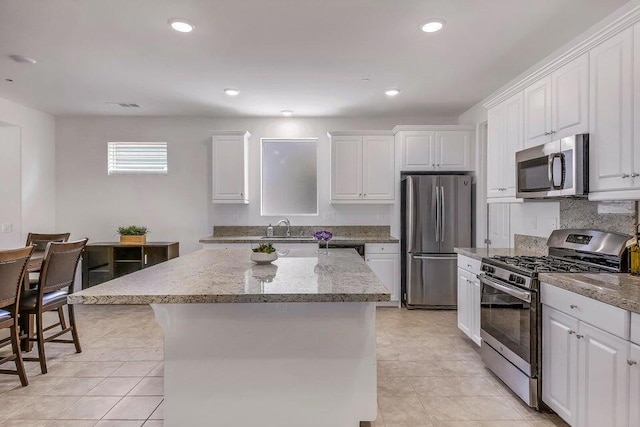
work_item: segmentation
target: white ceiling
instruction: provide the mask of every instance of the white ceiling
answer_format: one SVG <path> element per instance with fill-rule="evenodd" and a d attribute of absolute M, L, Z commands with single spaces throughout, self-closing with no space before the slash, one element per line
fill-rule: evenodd
<path fill-rule="evenodd" d="M 294 110 L 296 116 L 456 116 L 624 4 L 625 0 L 213 0 L 1 0 L 0 5 L 0 97 L 56 114 L 214 115 L 221 116 L 274 116 L 284 109 Z M 195 23 L 197 30 L 188 34 L 176 33 L 166 24 L 169 17 L 183 17 Z M 431 35 L 420 32 L 419 25 L 434 16 L 447 21 L 444 31 Z M 17 64 L 7 57 L 14 53 L 38 59 L 35 65 Z M 141 109 L 125 109 L 104 104 L 110 101 L 137 102 Z M 227 86 L 241 89 L 241 95 L 232 99 L 222 92 Z M 390 87 L 402 88 L 401 95 L 388 99 L 383 92 Z"/>

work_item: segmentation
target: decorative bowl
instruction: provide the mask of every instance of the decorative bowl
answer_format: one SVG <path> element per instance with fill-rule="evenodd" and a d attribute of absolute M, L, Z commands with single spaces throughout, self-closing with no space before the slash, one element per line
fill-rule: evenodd
<path fill-rule="evenodd" d="M 252 252 L 250 257 L 251 261 L 252 261 L 258 264 L 269 264 L 274 261 L 277 260 L 278 256 L 277 257 L 277 252 L 270 253 L 258 252 Z"/>

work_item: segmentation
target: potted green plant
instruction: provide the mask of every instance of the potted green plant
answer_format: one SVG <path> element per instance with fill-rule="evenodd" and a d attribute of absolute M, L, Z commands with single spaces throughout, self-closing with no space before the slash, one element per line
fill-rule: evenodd
<path fill-rule="evenodd" d="M 132 225 L 133 226 L 119 227 L 118 229 L 118 233 L 120 236 L 120 243 L 123 244 L 142 245 L 146 244 L 146 235 L 148 231 L 147 227 L 142 226 L 138 226 Z"/>
<path fill-rule="evenodd" d="M 258 264 L 268 264 L 274 261 L 278 258 L 276 250 L 270 242 L 266 244 L 261 244 L 256 248 L 252 249 L 251 260 Z"/>

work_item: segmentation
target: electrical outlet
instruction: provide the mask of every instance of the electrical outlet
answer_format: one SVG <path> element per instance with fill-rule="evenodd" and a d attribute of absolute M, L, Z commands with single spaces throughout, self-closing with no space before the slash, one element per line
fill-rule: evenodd
<path fill-rule="evenodd" d="M 13 228 L 13 225 L 10 223 L 3 223 L 1 226 L 1 232 L 4 233 L 11 233 Z"/>

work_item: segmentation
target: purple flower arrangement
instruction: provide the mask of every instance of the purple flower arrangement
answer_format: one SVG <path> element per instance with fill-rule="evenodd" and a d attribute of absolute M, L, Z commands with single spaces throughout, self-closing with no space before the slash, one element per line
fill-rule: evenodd
<path fill-rule="evenodd" d="M 320 231 L 316 231 L 314 234 L 315 239 L 320 243 L 322 241 L 326 242 L 325 243 L 325 252 L 318 250 L 317 254 L 321 254 L 327 255 L 329 254 L 328 247 L 328 242 L 332 239 L 333 235 L 330 231 L 322 230 Z"/>

